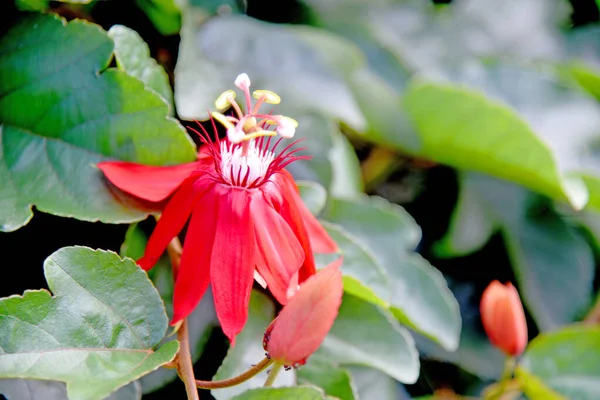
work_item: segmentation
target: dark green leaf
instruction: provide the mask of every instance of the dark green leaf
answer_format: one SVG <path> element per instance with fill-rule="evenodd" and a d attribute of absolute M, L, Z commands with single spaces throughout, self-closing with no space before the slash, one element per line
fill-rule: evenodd
<path fill-rule="evenodd" d="M 338 367 L 327 360 L 315 355 L 310 357 L 306 365 L 300 367 L 297 371 L 298 384 L 311 384 L 316 386 L 322 388 L 327 395 L 332 396 L 341 400 L 354 400 L 358 398 L 354 391 L 352 381 L 349 372 L 342 368 Z"/>
<path fill-rule="evenodd" d="M 540 379 L 543 384 L 570 399 L 592 400 L 600 397 L 600 350 L 600 328 L 592 327 L 574 326 L 562 330 L 540 335 L 530 343 L 521 361 L 519 369 L 523 372 L 529 373 Z"/>
<path fill-rule="evenodd" d="M 480 218 L 486 218 L 488 223 L 501 229 L 524 302 L 532 314 L 540 329 L 545 330 L 555 329 L 563 325 L 577 320 L 591 303 L 594 268 L 594 261 L 591 249 L 583 237 L 566 220 L 551 209 L 551 203 L 516 185 L 477 174 L 464 174 L 461 180 L 461 192 L 466 191 L 474 192 L 470 197 L 480 201 L 486 213 L 478 213 Z M 466 214 L 462 214 L 462 219 L 454 222 L 455 228 L 448 234 L 453 235 L 467 228 Z"/>
<path fill-rule="evenodd" d="M 31 207 L 34 203 L 39 210 L 90 221 L 119 222 L 139 220 L 146 214 L 132 208 L 132 200 L 119 192 L 108 188 L 101 172 L 95 167 L 96 163 L 112 158 L 154 165 L 190 161 L 194 159 L 193 143 L 176 121 L 167 117 L 168 106 L 156 95 L 148 91 L 140 81 L 121 71 L 106 68 L 112 55 L 112 41 L 98 26 L 79 20 L 67 23 L 56 15 L 39 15 L 26 16 L 0 38 L 0 197 L 0 230 L 11 231 L 25 224 L 32 216 Z"/>
<path fill-rule="evenodd" d="M 475 292 L 473 284 L 454 282 L 448 278 L 449 286 L 460 305 L 462 324 L 459 346 L 455 351 L 448 351 L 433 341 L 419 334 L 412 332 L 420 354 L 427 358 L 455 364 L 467 371 L 486 380 L 497 380 L 501 377 L 506 357 L 503 353 L 491 344 L 482 327 L 479 309 L 480 303 L 479 293 Z"/>
<path fill-rule="evenodd" d="M 419 373 L 419 364 L 418 355 L 412 338 L 406 329 L 400 326 L 396 320 L 386 311 L 372 304 L 350 295 L 345 295 L 334 325 L 317 353 L 334 363 L 342 365 L 347 364 L 370 366 L 377 369 L 402 382 L 409 383 L 415 383 Z"/>
<path fill-rule="evenodd" d="M 108 32 L 109 37 L 114 41 L 115 45 L 114 52 L 119 69 L 140 80 L 149 88 L 159 94 L 169 106 L 169 115 L 173 116 L 173 95 L 168 76 L 164 69 L 150 56 L 150 51 L 147 44 L 143 40 L 138 33 L 133 30 L 122 25 L 113 25 Z"/>
<path fill-rule="evenodd" d="M 326 400 L 327 398 L 322 391 L 311 387 L 294 387 L 292 388 L 264 388 L 249 390 L 232 398 L 232 400 Z"/>
<path fill-rule="evenodd" d="M 258 363 L 266 356 L 262 344 L 264 332 L 275 316 L 275 310 L 272 301 L 264 295 L 257 291 L 253 291 L 250 301 L 248 320 L 243 330 L 236 338 L 236 345 L 229 350 L 225 359 L 212 380 L 218 380 L 231 378 L 249 369 L 252 365 Z M 264 371 L 239 385 L 223 389 L 216 389 L 211 392 L 217 400 L 227 400 L 235 397 L 246 390 L 262 386 L 267 378 L 267 371 Z M 275 386 L 291 386 L 295 381 L 295 371 L 281 371 L 274 383 Z"/>
<path fill-rule="evenodd" d="M 144 272 L 130 260 L 121 260 L 115 253 L 81 247 L 68 247 L 55 252 L 44 262 L 44 271 L 54 298 L 47 290 L 26 291 L 23 296 L 13 296 L 0 300 L 0 331 L 11 333 L 0 336 L 0 378 L 46 379 L 64 381 L 71 400 L 101 400 L 118 388 L 146 374 L 173 359 L 178 349 L 178 343 L 173 341 L 155 349 L 165 334 L 167 321 L 161 299 Z"/>

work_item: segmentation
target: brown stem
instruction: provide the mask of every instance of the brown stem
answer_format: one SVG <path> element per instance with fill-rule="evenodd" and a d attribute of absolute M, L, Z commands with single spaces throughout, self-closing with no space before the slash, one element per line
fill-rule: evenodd
<path fill-rule="evenodd" d="M 224 388 L 234 386 L 246 381 L 255 376 L 271 365 L 273 362 L 270 358 L 266 357 L 265 358 L 245 372 L 235 377 L 227 379 L 216 381 L 207 381 L 197 380 L 195 381 L 196 387 L 204 389 L 213 389 Z"/>
<path fill-rule="evenodd" d="M 177 330 L 177 336 L 180 344 L 180 348 L 175 360 L 176 367 L 179 375 L 185 385 L 188 400 L 199 400 L 198 392 L 195 383 L 195 378 L 193 369 L 193 365 L 190 348 L 187 319 L 184 319 Z M 176 236 L 171 241 L 167 247 L 167 251 L 169 256 L 172 268 L 173 279 L 176 280 L 177 275 L 182 252 L 182 247 L 179 240 Z"/>
<path fill-rule="evenodd" d="M 177 236 L 171 240 L 171 241 L 167 247 L 167 251 L 170 261 L 172 268 L 172 273 L 174 281 L 176 280 L 182 253 L 182 246 L 180 241 Z"/>
<path fill-rule="evenodd" d="M 184 319 L 180 327 L 177 332 L 178 339 L 180 343 L 180 348 L 177 357 L 177 366 L 178 374 L 185 384 L 188 400 L 199 400 L 198 392 L 195 383 L 195 378 L 193 370 L 193 365 L 191 357 L 188 333 L 187 319 Z"/>

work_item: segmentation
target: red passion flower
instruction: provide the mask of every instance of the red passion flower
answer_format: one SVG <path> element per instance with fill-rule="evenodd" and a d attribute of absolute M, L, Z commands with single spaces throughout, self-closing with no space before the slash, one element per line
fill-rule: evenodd
<path fill-rule="evenodd" d="M 292 162 L 305 157 L 296 155 L 295 142 L 279 151 L 281 139 L 293 137 L 297 122 L 284 116 L 260 114 L 258 110 L 263 103 L 279 104 L 279 97 L 270 91 L 256 90 L 252 94 L 258 101 L 252 106 L 249 88 L 250 80 L 246 74 L 240 74 L 235 83 L 244 93 L 246 104 L 245 114 L 235 100 L 235 93 L 232 89 L 222 94 L 215 103 L 218 109 L 224 109 L 231 105 L 237 115 L 229 117 L 214 111 L 211 116 L 227 128 L 227 140 L 218 139 L 216 131 L 213 138 L 203 129 L 198 133 L 204 145 L 196 162 L 166 167 L 155 167 L 126 162 L 103 162 L 98 165 L 110 182 L 123 191 L 147 201 L 158 202 L 168 199 L 156 227 L 149 240 L 144 255 L 137 263 L 145 270 L 151 269 L 159 259 L 169 243 L 182 229 L 191 216 L 174 289 L 172 325 L 176 325 L 193 311 L 210 283 L 213 291 L 216 311 L 223 330 L 233 344 L 237 335 L 246 323 L 250 293 L 254 279 L 269 290 L 282 305 L 297 290 L 298 285 L 316 272 L 313 253 L 328 253 L 337 251 L 337 246 L 302 202 L 294 179 L 284 168 Z M 281 138 L 271 141 L 278 134 Z"/>

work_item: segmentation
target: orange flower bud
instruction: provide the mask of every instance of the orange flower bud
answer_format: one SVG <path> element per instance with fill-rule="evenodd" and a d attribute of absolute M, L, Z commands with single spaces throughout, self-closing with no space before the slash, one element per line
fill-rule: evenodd
<path fill-rule="evenodd" d="M 482 296 L 480 308 L 483 325 L 489 339 L 495 346 L 511 356 L 519 356 L 524 350 L 528 341 L 527 327 L 523 307 L 516 289 L 511 283 L 502 285 L 499 281 L 495 280 L 486 288 Z"/>
<path fill-rule="evenodd" d="M 267 328 L 263 342 L 263 346 L 273 360 L 288 367 L 303 365 L 308 357 L 316 351 L 333 325 L 340 306 L 343 292 L 342 275 L 340 269 L 343 259 L 339 259 L 306 280 L 289 300 L 277 317 Z"/>

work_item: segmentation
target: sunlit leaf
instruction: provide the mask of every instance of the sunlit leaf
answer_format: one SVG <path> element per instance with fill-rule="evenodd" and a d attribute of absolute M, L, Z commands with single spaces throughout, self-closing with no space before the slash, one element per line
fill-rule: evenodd
<path fill-rule="evenodd" d="M 147 214 L 133 208 L 132 200 L 107 185 L 100 170 L 95 167 L 96 163 L 112 158 L 155 165 L 179 163 L 194 160 L 194 145 L 179 123 L 167 117 L 168 107 L 160 97 L 145 89 L 144 84 L 124 72 L 107 67 L 112 55 L 113 45 L 108 35 L 97 26 L 81 20 L 67 23 L 56 15 L 39 15 L 24 16 L 0 40 L 0 190 L 0 230 L 12 231 L 27 223 L 32 216 L 31 205 L 44 212 L 91 221 L 122 222 L 142 219 Z"/>
<path fill-rule="evenodd" d="M 115 253 L 81 247 L 68 247 L 55 252 L 44 262 L 44 269 L 52 295 L 46 290 L 26 291 L 23 296 L 12 296 L 0 300 L 0 331 L 10 333 L 0 337 L 0 378 L 48 379 L 66 382 L 70 400 L 101 400 L 120 387 L 150 372 L 173 359 L 178 349 L 177 340 L 156 348 L 166 332 L 167 320 L 161 299 L 145 273 L 130 260 L 121 260 Z"/>
<path fill-rule="evenodd" d="M 163 68 L 154 59 L 150 57 L 150 51 L 147 44 L 143 40 L 138 33 L 133 30 L 122 25 L 113 25 L 108 32 L 109 37 L 114 41 L 115 47 L 114 52 L 119 69 L 140 80 L 149 88 L 153 90 L 162 97 L 169 106 L 170 110 L 169 115 L 173 116 L 173 93 L 170 85 L 168 76 Z"/>
<path fill-rule="evenodd" d="M 540 335 L 530 343 L 520 363 L 519 370 L 533 375 L 542 381 L 541 383 L 569 399 L 597 399 L 600 395 L 600 387 L 598 383 L 600 379 L 600 328 L 575 326 L 558 331 Z M 522 378 L 527 383 L 527 374 Z"/>
<path fill-rule="evenodd" d="M 412 338 L 406 329 L 402 327 L 384 310 L 372 304 L 350 295 L 345 295 L 334 325 L 317 353 L 334 363 L 342 365 L 361 365 L 375 368 L 402 382 L 409 383 L 415 383 L 419 373 L 419 364 L 418 355 Z"/>

